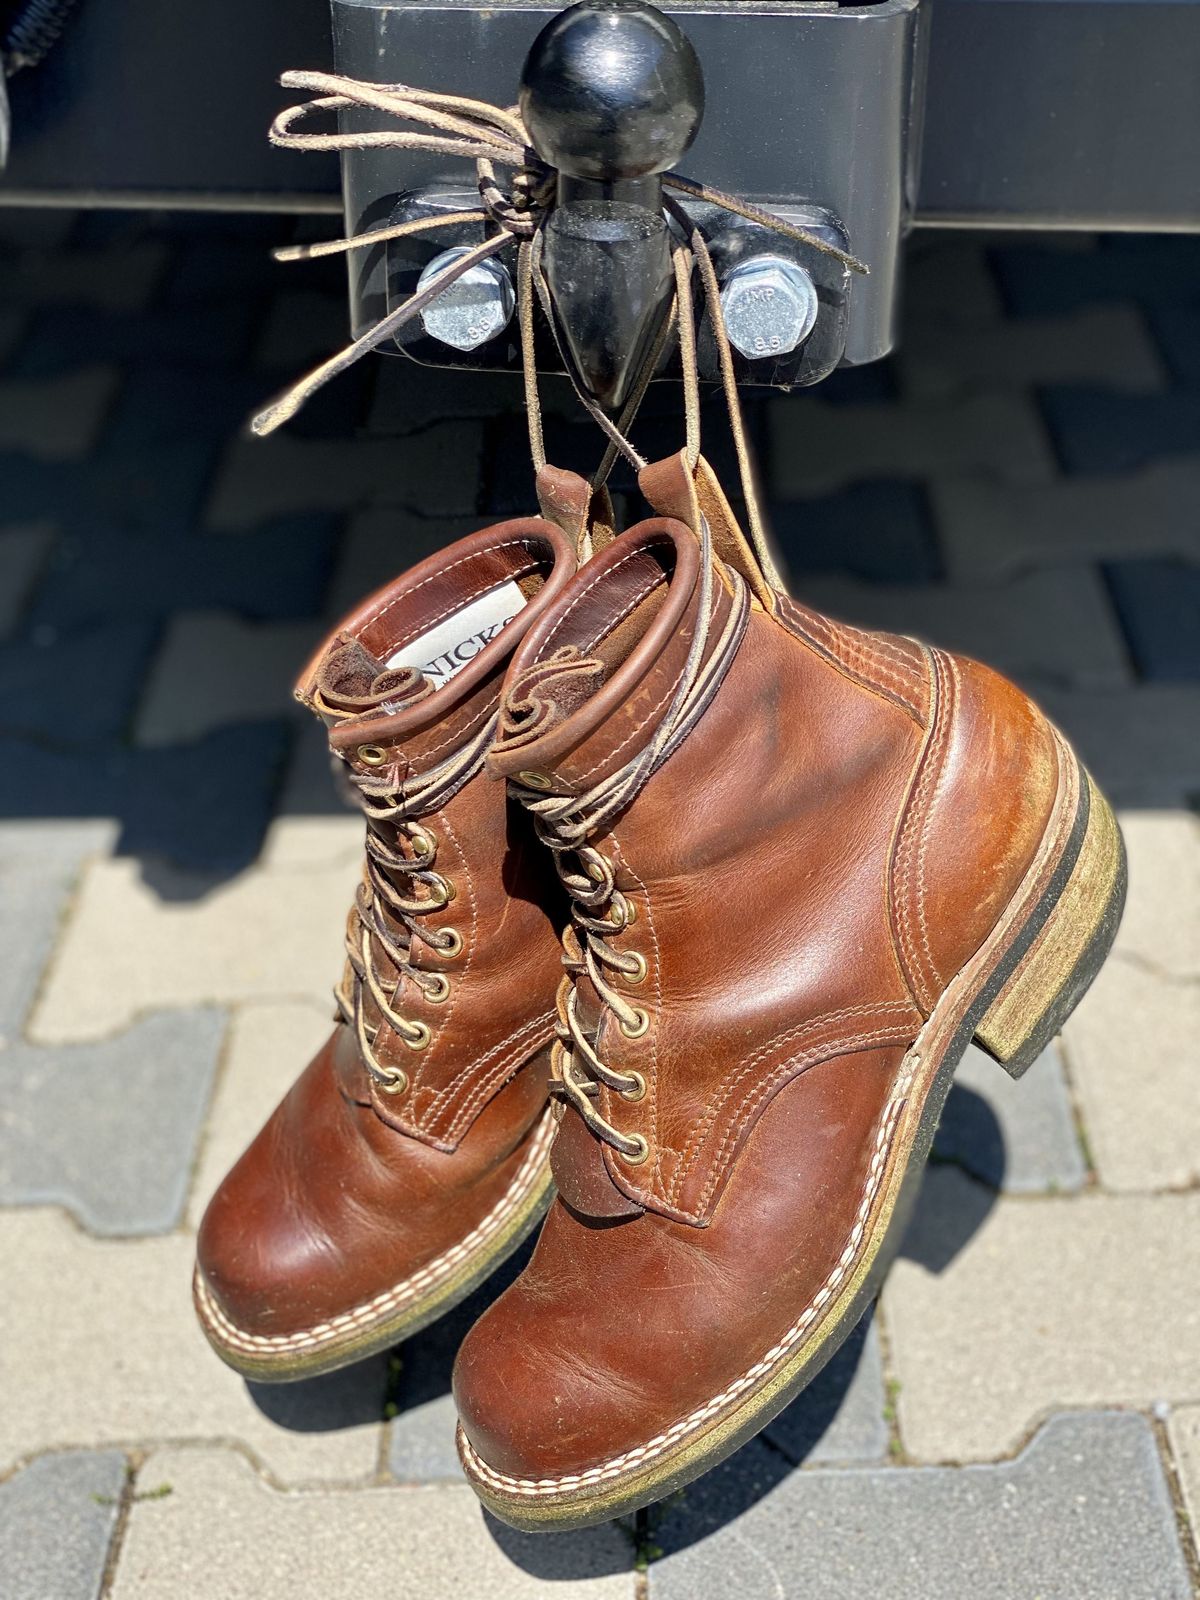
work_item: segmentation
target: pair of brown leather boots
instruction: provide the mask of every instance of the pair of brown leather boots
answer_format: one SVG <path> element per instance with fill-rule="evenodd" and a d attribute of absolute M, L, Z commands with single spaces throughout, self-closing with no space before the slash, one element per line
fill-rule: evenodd
<path fill-rule="evenodd" d="M 465 539 L 370 597 L 317 652 L 296 692 L 325 722 L 368 816 L 364 875 L 349 920 L 336 1030 L 217 1192 L 200 1229 L 195 1299 L 207 1335 L 227 1363 L 257 1379 L 288 1380 L 329 1370 L 403 1339 L 465 1297 L 548 1212 L 531 1263 L 467 1335 L 453 1375 L 463 1467 L 483 1501 L 506 1522 L 531 1530 L 580 1526 L 642 1506 L 704 1471 L 759 1429 L 821 1368 L 870 1303 L 903 1228 L 955 1065 L 973 1037 L 1017 1078 L 1081 997 L 1114 936 L 1124 888 L 1123 848 L 1110 809 L 1064 740 L 1020 691 L 982 666 L 901 637 L 864 633 L 818 615 L 777 592 L 741 535 L 709 470 L 684 455 L 645 469 L 641 486 L 660 516 L 628 529 L 579 566 L 573 541 L 549 519 L 512 520 Z"/>

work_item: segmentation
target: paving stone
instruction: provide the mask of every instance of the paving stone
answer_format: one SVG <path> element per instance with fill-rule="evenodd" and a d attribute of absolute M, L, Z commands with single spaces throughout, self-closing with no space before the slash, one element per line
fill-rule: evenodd
<path fill-rule="evenodd" d="M 251 302 L 226 302 L 209 307 L 193 307 L 186 315 L 175 309 L 155 306 L 124 314 L 101 313 L 78 307 L 59 307 L 36 314 L 21 346 L 17 371 L 23 376 L 59 373 L 76 365 L 83 351 L 90 361 L 114 362 L 126 368 L 150 363 L 230 369 L 243 359 L 258 321 L 257 309 Z"/>
<path fill-rule="evenodd" d="M 1019 1081 L 1014 1081 L 978 1047 L 971 1044 L 958 1068 L 934 1142 L 934 1159 L 956 1163 L 986 1184 L 1007 1193 L 1073 1192 L 1085 1182 L 1086 1167 L 1075 1129 L 1069 1093 L 1059 1045 L 1054 1040 Z"/>
<path fill-rule="evenodd" d="M 1014 1461 L 974 1467 L 797 1472 L 777 1482 L 766 1472 L 742 1489 L 742 1512 L 730 1520 L 730 1508 L 702 1482 L 686 1491 L 683 1512 L 659 1536 L 669 1554 L 650 1568 L 650 1600 L 691 1600 L 700 1595 L 737 1594 L 747 1600 L 857 1600 L 867 1595 L 896 1600 L 1011 1600 L 1016 1595 L 1061 1600 L 1187 1600 L 1191 1587 L 1152 1430 L 1143 1418 L 1108 1411 L 1052 1418 Z"/>
<path fill-rule="evenodd" d="M 1182 1188 L 1200 1180 L 1200 1074 L 1197 1070 L 1196 1040 L 1200 1037 L 1200 983 L 1171 979 L 1116 956 L 1104 968 L 1064 1030 L 1066 1053 L 1094 1163 L 1102 1186 L 1119 1192 Z"/>
<path fill-rule="evenodd" d="M 1094 385 L 1135 393 L 1153 392 L 1165 387 L 1165 366 L 1140 310 L 1132 305 L 1106 305 L 1085 308 L 1057 318 L 1025 318 L 976 329 L 959 329 L 949 338 L 941 321 L 922 324 L 907 317 L 897 357 L 902 393 L 913 398 L 935 399 L 980 389 L 1025 388 L 1051 384 Z"/>
<path fill-rule="evenodd" d="M 941 238 L 924 241 L 916 236 L 905 251 L 901 309 L 904 327 L 937 321 L 955 330 L 997 322 L 1005 315 L 1000 290 L 987 250 L 980 243 Z"/>
<path fill-rule="evenodd" d="M 187 1234 L 119 1241 L 87 1238 L 59 1212 L 0 1211 L 0 1246 L 5 1260 L 19 1260 L 32 1292 L 6 1296 L 0 1307 L 0 1374 L 6 1399 L 0 1418 L 0 1463 L 6 1464 L 34 1451 L 79 1443 L 141 1445 L 158 1440 L 241 1441 L 279 1479 L 288 1483 L 362 1481 L 374 1475 L 386 1365 L 378 1359 L 323 1378 L 286 1386 L 248 1386 L 213 1354 L 196 1321 L 189 1293 L 194 1243 Z"/>
<path fill-rule="evenodd" d="M 389 1429 L 388 1470 L 399 1482 L 414 1483 L 444 1480 L 461 1481 L 463 1477 L 455 1445 L 457 1416 L 450 1390 L 451 1371 L 459 1347 L 470 1328 L 527 1264 L 535 1242 L 531 1238 L 494 1272 L 490 1278 L 457 1307 L 395 1351 L 400 1370 L 394 1370 L 388 1396 L 396 1410 Z"/>
<path fill-rule="evenodd" d="M 197 1227 L 211 1195 L 332 1029 L 332 1007 L 313 1002 L 240 1006 L 230 1021 L 223 1061 L 209 1112 L 187 1209 L 190 1224 Z"/>
<path fill-rule="evenodd" d="M 252 301 L 264 294 L 277 293 L 288 287 L 288 268 L 272 257 L 272 239 L 285 236 L 288 225 L 284 219 L 278 219 L 278 233 L 239 240 L 227 234 L 223 237 L 208 231 L 190 239 L 177 251 L 164 288 L 163 303 L 183 314 L 197 306 L 213 302 L 225 304 L 231 301 Z"/>
<path fill-rule="evenodd" d="M 1185 565 L 1182 561 L 1161 559 L 1118 562 L 1106 567 L 1106 575 L 1120 621 L 1140 676 L 1148 680 L 1200 680 L 1200 566 Z"/>
<path fill-rule="evenodd" d="M 881 1353 L 877 1328 L 870 1310 L 820 1374 L 765 1430 L 763 1438 L 794 1463 L 808 1465 L 882 1460 L 888 1452 L 888 1431 L 884 1416 L 885 1398 Z"/>
<path fill-rule="evenodd" d="M 18 1043 L 0 1053 L 0 1080 L 4 1085 L 4 1104 L 0 1114 L 0 1205 L 63 1204 L 89 1231 L 124 1236 L 165 1231 L 178 1224 L 187 1192 L 189 1172 L 212 1085 L 226 1021 L 215 1009 L 158 1013 L 140 1020 L 124 1034 L 94 1043 L 46 1048 Z"/>
<path fill-rule="evenodd" d="M 5 1600 L 98 1600 L 126 1474 L 126 1459 L 118 1452 L 79 1452 L 41 1456 L 0 1486 L 0 1572 Z"/>
<path fill-rule="evenodd" d="M 370 508 L 358 513 L 350 520 L 326 596 L 325 616 L 335 623 L 367 596 L 426 557 L 443 549 L 449 544 L 484 525 L 484 518 L 475 512 L 452 518 L 424 517 L 399 508 Z"/>
<path fill-rule="evenodd" d="M 54 529 L 46 523 L 31 523 L 0 529 L 0 640 L 6 638 L 17 625 L 35 582 L 46 562 L 54 537 Z"/>
<path fill-rule="evenodd" d="M 1200 1405 L 1178 1408 L 1171 1413 L 1167 1426 L 1168 1436 L 1179 1479 L 1196 1554 L 1200 1558 Z"/>
<path fill-rule="evenodd" d="M 779 554 L 797 586 L 814 573 L 843 573 L 871 583 L 920 584 L 941 578 L 942 566 L 924 490 L 904 481 L 857 484 L 834 495 L 804 502 L 771 502 L 767 515 Z"/>
<path fill-rule="evenodd" d="M 214 531 L 229 532 L 251 527 L 267 518 L 298 512 L 351 510 L 370 504 L 390 503 L 447 515 L 472 513 L 477 503 L 482 430 L 475 422 L 440 422 L 401 441 L 378 439 L 299 439 L 281 431 L 267 439 L 238 438 L 226 453 L 208 507 L 205 524 Z"/>
<path fill-rule="evenodd" d="M 1019 679 L 1099 688 L 1125 685 L 1131 677 L 1124 645 L 1102 578 L 1091 568 L 1060 568 L 1037 571 L 996 588 L 874 586 L 845 580 L 820 580 L 802 586 L 802 599 L 835 617 L 867 627 L 902 632 L 969 655 Z"/>
<path fill-rule="evenodd" d="M 195 744 L 152 750 L 58 750 L 0 737 L 0 819 L 49 816 L 78 819 L 113 818 L 119 823 L 118 849 L 124 853 L 162 859 L 195 872 L 237 872 L 253 860 L 262 842 L 287 746 L 287 729 L 283 723 L 257 723 L 222 729 Z"/>
<path fill-rule="evenodd" d="M 144 746 L 161 746 L 197 739 L 227 723 L 300 712 L 290 693 L 298 673 L 323 633 L 316 623 L 250 623 L 224 613 L 188 611 L 172 619 L 145 683 L 145 693 L 134 724 L 134 742 Z"/>
<path fill-rule="evenodd" d="M 919 1462 L 991 1459 L 1016 1448 L 1035 1421 L 1050 1409 L 1114 1404 L 1147 1408 L 1161 1401 L 1190 1401 L 1200 1394 L 1200 1311 L 1193 1289 L 1200 1266 L 1200 1194 L 1136 1196 L 1089 1192 L 1073 1197 L 1039 1198 L 1000 1197 L 990 1208 L 978 1186 L 952 1166 L 930 1168 L 901 1258 L 894 1264 L 883 1294 L 892 1368 L 899 1380 L 898 1419 L 904 1448 Z M 964 1218 L 974 1227 L 964 1241 Z"/>
<path fill-rule="evenodd" d="M 119 859 L 92 862 L 83 872 L 73 909 L 31 1020 L 30 1037 L 43 1044 L 96 1038 L 127 1026 L 140 1010 L 152 1007 L 318 999 L 322 1003 L 340 972 L 344 920 L 359 872 L 360 843 L 356 858 L 329 865 L 249 871 L 223 884 L 163 869 L 148 884 L 134 861 Z M 111 938 L 112 928 L 121 928 L 121 940 Z"/>
<path fill-rule="evenodd" d="M 1096 301 L 1133 301 L 1153 307 L 1186 305 L 1194 301 L 1196 280 L 1200 272 L 1200 251 L 1195 240 L 1183 237 L 1158 238 L 1148 235 L 1104 237 L 1097 249 L 1083 255 L 1061 254 L 1037 245 L 1008 245 L 994 252 L 991 260 L 1010 310 L 1021 315 L 1056 315 Z"/>
<path fill-rule="evenodd" d="M 1043 412 L 1050 427 L 1060 461 L 1069 473 L 1118 473 L 1133 471 L 1161 458 L 1194 453 L 1200 433 L 1200 392 L 1173 391 L 1160 395 L 1116 395 L 1091 388 L 1044 388 L 1040 397 Z"/>
<path fill-rule="evenodd" d="M 248 1464 L 232 1451 L 175 1449 L 151 1456 L 138 1481 L 171 1484 L 172 1494 L 133 1506 L 112 1591 L 113 1600 L 167 1600 L 185 1591 L 192 1600 L 270 1600 L 291 1595 L 333 1595 L 345 1591 L 350 1570 L 354 1592 L 450 1600 L 485 1595 L 491 1600 L 529 1600 L 563 1593 L 584 1600 L 633 1600 L 633 1545 L 612 1524 L 570 1535 L 520 1535 L 486 1519 L 472 1491 L 464 1486 L 362 1489 L 354 1493 L 282 1494 L 256 1478 Z"/>
<path fill-rule="evenodd" d="M 0 732 L 11 737 L 30 737 L 61 745 L 75 747 L 116 741 L 129 723 L 156 641 L 157 631 L 152 623 L 123 619 L 61 636 L 48 624 L 34 628 L 0 646 L 0 681 L 3 685 L 3 703 L 0 707 Z"/>
<path fill-rule="evenodd" d="M 1038 691 L 1039 703 L 1060 729 L 1066 734 L 1112 801 L 1124 805 L 1182 805 L 1200 791 L 1200 689 L 1190 685 L 1160 684 L 1106 692 L 1069 691 L 1049 686 Z"/>
<path fill-rule="evenodd" d="M 286 376 L 297 375 L 307 366 L 324 359 L 349 339 L 348 311 L 344 287 L 339 286 L 338 292 L 328 293 L 306 288 L 281 293 L 274 297 L 260 325 L 254 348 L 254 363 L 257 368 L 278 372 Z"/>
<path fill-rule="evenodd" d="M 48 462 L 69 461 L 87 454 L 94 446 L 115 393 L 119 377 L 115 366 L 90 366 L 55 378 L 13 379 L 0 382 L 0 449 L 31 455 Z"/>
<path fill-rule="evenodd" d="M 816 496 L 867 479 L 922 479 L 939 474 L 979 473 L 1012 483 L 1048 482 L 1054 477 L 1054 460 L 1044 426 L 1031 400 L 1025 396 L 988 394 L 947 402 L 828 407 L 817 400 L 797 399 L 788 411 L 777 408 L 770 413 L 769 473 L 774 492 L 783 499 Z"/>
<path fill-rule="evenodd" d="M 1039 487 L 1020 487 L 967 479 L 935 481 L 929 488 L 948 573 L 952 581 L 991 583 L 1037 567 L 1069 561 L 1097 561 L 1174 555 L 1200 561 L 1200 455 L 1190 455 L 1123 476 L 1068 479 Z"/>
<path fill-rule="evenodd" d="M 27 821 L 0 821 L 0 879 L 5 887 L 0 899 L 0 1047 L 18 1038 L 58 931 L 70 892 L 86 857 L 111 847 L 115 833 L 113 825 L 100 822 Z"/>
<path fill-rule="evenodd" d="M 32 623 L 66 629 L 115 618 L 160 617 L 181 607 L 235 609 L 240 615 L 270 619 L 318 615 L 337 537 L 337 519 L 329 516 L 295 517 L 279 519 L 235 538 L 197 537 L 164 538 L 162 529 L 93 526 L 66 534 L 55 547 L 45 578 L 29 610 Z"/>
<path fill-rule="evenodd" d="M 387 358 L 377 362 L 373 397 L 366 423 L 369 433 L 394 435 L 412 432 L 436 420 L 476 418 L 487 421 L 503 414 L 521 412 L 525 403 L 520 375 L 513 373 L 482 373 L 453 369 L 418 367 L 406 358 Z M 584 413 L 565 378 L 542 377 L 542 403 L 544 415 L 578 417 Z"/>
<path fill-rule="evenodd" d="M 19 251 L 0 262 L 0 297 L 5 303 L 26 305 L 78 305 L 116 312 L 138 310 L 148 303 L 161 277 L 171 251 L 163 240 L 148 239 L 134 244 L 92 249 L 61 248 L 56 243 Z"/>
<path fill-rule="evenodd" d="M 1200 978 L 1200 821 L 1193 811 L 1181 810 L 1125 810 L 1119 817 L 1130 865 L 1130 879 L 1125 909 L 1115 945 L 1115 951 L 1170 978 Z"/>

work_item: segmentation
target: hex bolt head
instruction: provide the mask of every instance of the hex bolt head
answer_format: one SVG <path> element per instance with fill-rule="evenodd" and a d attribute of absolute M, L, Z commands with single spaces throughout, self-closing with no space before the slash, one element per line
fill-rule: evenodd
<path fill-rule="evenodd" d="M 504 265 L 490 258 L 477 263 L 443 291 L 420 315 L 426 333 L 440 342 L 462 351 L 470 351 L 498 336 L 511 320 L 515 304 L 515 295 L 510 275 Z M 425 288 L 434 276 L 469 253 L 469 247 L 455 247 L 440 253 L 429 262 L 418 278 L 418 292 Z"/>
<path fill-rule="evenodd" d="M 816 288 L 804 267 L 780 257 L 761 254 L 741 262 L 730 271 L 721 287 L 721 306 L 730 342 L 742 355 L 750 359 L 763 359 L 785 355 L 795 350 L 812 332 L 819 309 Z"/>

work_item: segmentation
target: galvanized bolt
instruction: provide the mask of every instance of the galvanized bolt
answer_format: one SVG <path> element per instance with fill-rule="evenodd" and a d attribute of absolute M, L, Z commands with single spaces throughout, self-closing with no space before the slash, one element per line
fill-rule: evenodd
<path fill-rule="evenodd" d="M 445 344 L 463 351 L 470 351 L 499 335 L 511 319 L 516 301 L 509 271 L 500 263 L 490 258 L 479 262 L 443 290 L 420 315 L 426 334 Z M 455 247 L 439 254 L 421 271 L 417 287 L 419 293 L 439 273 L 469 253 L 469 247 Z"/>
<path fill-rule="evenodd" d="M 730 343 L 747 358 L 758 359 L 782 356 L 794 351 L 811 333 L 819 310 L 815 284 L 802 266 L 780 257 L 765 255 L 748 258 L 733 268 L 725 279 L 719 296 Z"/>

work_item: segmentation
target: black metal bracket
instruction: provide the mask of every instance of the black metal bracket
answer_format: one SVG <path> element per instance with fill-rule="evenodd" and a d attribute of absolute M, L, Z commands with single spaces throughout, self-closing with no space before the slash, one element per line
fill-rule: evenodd
<path fill-rule="evenodd" d="M 827 238 L 866 261 L 871 276 L 850 282 L 840 264 L 753 224 L 688 203 L 687 209 L 703 227 L 721 274 L 745 254 L 766 251 L 803 264 L 817 288 L 819 318 L 802 347 L 779 357 L 737 357 L 742 381 L 787 386 L 814 383 L 838 365 L 876 360 L 892 348 L 899 249 L 911 218 L 919 145 L 923 53 L 917 0 L 889 0 L 853 7 L 793 0 L 679 0 L 663 8 L 690 39 L 704 70 L 707 105 L 693 145 L 680 165 L 689 173 L 809 227 L 814 220 Z M 510 104 L 531 44 L 555 9 L 524 0 L 488 9 L 458 0 L 333 0 L 337 66 L 350 77 L 412 82 L 423 59 L 454 60 L 456 81 L 423 84 Z M 342 167 L 348 226 L 354 232 L 451 208 L 462 199 L 463 171 L 439 156 L 369 150 L 347 152 Z M 442 231 L 439 238 L 359 251 L 350 269 L 353 330 L 360 334 L 396 305 L 430 258 L 455 240 Z M 400 349 L 426 363 L 496 369 L 517 365 L 512 331 L 465 354 L 438 343 L 416 326 L 401 335 Z M 614 199 L 614 179 L 578 177 L 568 171 L 569 184 L 559 200 Z M 701 356 L 705 376 L 715 376 L 713 353 L 702 329 Z M 356 111 L 352 126 L 367 129 L 383 125 Z M 549 369 L 559 364 L 553 349 L 538 353 Z M 609 372 L 609 400 L 619 386 L 620 372 Z M 628 182 L 645 184 L 646 174 L 631 173 Z M 596 372 L 593 387 L 603 388 L 606 375 Z M 589 183 L 609 193 L 586 194 Z"/>

